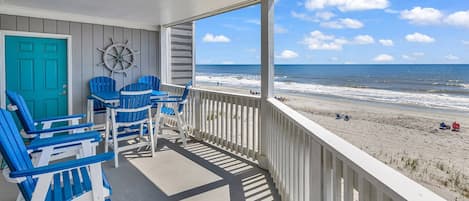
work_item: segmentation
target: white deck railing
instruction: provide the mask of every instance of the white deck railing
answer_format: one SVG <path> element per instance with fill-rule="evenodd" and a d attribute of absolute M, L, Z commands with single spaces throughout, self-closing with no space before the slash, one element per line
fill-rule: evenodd
<path fill-rule="evenodd" d="M 192 88 L 188 100 L 188 102 L 184 110 L 184 118 L 189 125 L 199 134 L 197 136 L 237 153 L 253 159 L 257 159 L 259 151 L 259 116 L 260 98 L 255 96 L 219 92 L 194 88 Z M 179 86 L 166 84 L 161 89 L 177 94 L 181 94 L 184 88 Z"/>
<path fill-rule="evenodd" d="M 286 200 L 302 201 L 307 200 L 339 200 L 350 201 L 354 200 L 375 201 L 391 200 L 396 201 L 406 200 L 413 201 L 435 201 L 444 199 L 361 150 L 280 102 L 274 99 L 268 99 L 270 123 L 267 139 L 267 157 L 269 165 L 269 171 L 276 182 L 282 197 Z"/>
<path fill-rule="evenodd" d="M 267 101 L 268 119 L 262 119 L 268 123 L 268 130 L 264 149 L 260 148 L 259 114 L 260 102 L 260 97 L 198 89 L 194 88 L 191 92 L 187 106 L 184 113 L 184 117 L 191 127 L 200 133 L 202 138 L 238 153 L 254 159 L 258 158 L 260 150 L 265 150 L 264 154 L 267 160 L 269 170 L 283 199 L 293 201 L 356 201 L 404 201 L 438 201 L 444 199 L 417 183 L 381 162 L 282 103 L 272 98 Z M 182 93 L 183 88 L 175 85 L 163 85 L 162 89 L 174 93 Z"/>

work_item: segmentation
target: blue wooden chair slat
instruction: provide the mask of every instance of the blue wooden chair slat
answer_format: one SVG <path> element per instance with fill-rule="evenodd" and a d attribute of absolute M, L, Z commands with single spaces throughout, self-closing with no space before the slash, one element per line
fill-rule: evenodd
<path fill-rule="evenodd" d="M 102 76 L 98 76 L 100 77 L 95 77 L 90 80 L 89 83 L 90 93 L 92 94 L 96 92 L 111 91 L 116 91 L 116 82 L 113 78 Z M 94 100 L 94 110 L 97 111 L 102 111 L 106 109 L 105 105 L 102 102 Z"/>
<path fill-rule="evenodd" d="M 62 174 L 62 178 L 63 180 L 64 186 L 63 190 L 64 200 L 70 200 L 72 199 L 72 195 L 74 195 L 72 190 L 72 186 L 70 180 L 70 175 L 68 171 L 67 171 Z"/>
<path fill-rule="evenodd" d="M 34 124 L 34 120 L 29 110 L 25 101 L 22 96 L 21 96 L 17 93 L 10 91 L 6 91 L 7 96 L 10 102 L 16 105 L 17 109 L 16 114 L 22 125 L 26 132 L 27 131 L 35 131 L 36 129 L 35 125 Z"/>
<path fill-rule="evenodd" d="M 85 167 L 81 167 L 80 170 L 83 180 L 83 183 L 81 183 L 83 187 L 84 191 L 88 191 L 91 190 L 91 182 L 90 177 L 88 173 L 88 172 Z M 79 184 L 80 182 L 79 177 L 77 181 Z M 105 177 L 103 177 L 105 181 L 106 182 L 107 182 L 107 178 L 106 180 Z"/>
<path fill-rule="evenodd" d="M 135 138 L 148 134 L 150 138 L 149 142 L 144 142 L 134 146 L 146 146 L 150 143 L 153 156 L 154 148 L 153 129 L 142 129 L 146 126 L 151 126 L 151 108 L 152 104 L 151 99 L 152 90 L 151 85 L 144 83 L 135 83 L 123 87 L 120 91 L 119 102 L 119 106 L 111 106 L 111 125 L 112 131 L 106 131 L 106 150 L 108 149 L 108 145 L 112 145 L 115 155 L 115 167 L 118 167 L 118 158 L 117 156 L 120 149 L 124 149 L 125 146 L 118 147 L 118 141 L 125 137 L 125 139 L 135 136 Z M 139 128 L 137 133 L 133 128 Z"/>
<path fill-rule="evenodd" d="M 138 83 L 142 83 L 149 84 L 153 90 L 159 91 L 160 89 L 161 80 L 158 77 L 150 75 L 146 75 L 139 78 Z M 157 108 L 157 104 L 153 104 L 154 109 L 155 108 Z"/>
<path fill-rule="evenodd" d="M 21 194 L 26 201 L 30 201 L 35 191 L 38 179 L 32 177 L 34 170 L 38 172 L 35 174 L 41 174 L 39 170 L 40 169 L 46 173 L 52 170 L 53 175 L 50 186 L 46 192 L 46 196 L 45 200 L 52 200 L 56 201 L 61 200 L 72 200 L 83 193 L 91 191 L 91 183 L 88 169 L 84 166 L 80 169 L 83 180 L 83 184 L 80 181 L 77 169 L 73 169 L 71 170 L 73 177 L 73 187 L 70 181 L 70 174 L 66 165 L 80 166 L 83 162 L 88 161 L 86 164 L 98 163 L 93 161 L 103 162 L 101 161 L 112 159 L 113 158 L 104 155 L 88 157 L 76 161 L 76 163 L 73 161 L 62 162 L 62 164 L 55 164 L 50 166 L 43 166 L 39 168 L 34 167 L 29 156 L 26 148 L 10 113 L 6 110 L 0 109 L 0 153 L 8 166 L 11 176 L 15 178 L 15 174 L 21 176 L 20 171 L 27 175 L 23 177 L 24 181 L 17 183 Z M 61 167 L 60 165 L 64 166 L 65 171 L 59 171 L 53 172 L 53 168 Z M 105 188 L 110 188 L 108 181 L 103 181 L 103 185 L 106 184 Z M 81 184 L 86 186 L 86 188 L 81 188 Z M 80 185 L 80 189 L 76 187 Z M 25 173 L 29 171 L 30 173 Z M 51 168 L 50 170 L 46 169 Z"/>
<path fill-rule="evenodd" d="M 19 134 L 13 135 L 10 133 L 18 133 L 16 126 L 10 114 L 4 110 L 0 110 L 0 152 L 4 158 L 5 161 L 10 170 L 16 171 L 19 170 L 25 170 L 33 168 L 33 165 L 30 159 L 23 141 L 19 135 Z M 17 184 L 20 190 L 23 195 L 32 195 L 36 183 L 35 179 L 29 177 L 24 181 Z"/>
<path fill-rule="evenodd" d="M 75 195 L 78 194 L 83 191 L 82 184 L 81 184 L 79 176 L 78 171 L 77 169 L 72 169 L 74 170 L 71 170 L 73 179 L 74 183 L 73 181 L 73 187 L 72 185 L 73 192 Z"/>
<path fill-rule="evenodd" d="M 54 174 L 53 179 L 54 182 L 53 187 L 53 200 L 62 200 L 62 194 L 63 196 L 61 184 L 60 173 L 56 173 L 58 174 Z"/>
<path fill-rule="evenodd" d="M 160 82 L 161 82 L 159 78 L 151 75 L 147 75 L 139 78 L 138 81 L 139 83 L 143 83 L 151 85 L 151 89 L 159 91 L 160 89 Z"/>

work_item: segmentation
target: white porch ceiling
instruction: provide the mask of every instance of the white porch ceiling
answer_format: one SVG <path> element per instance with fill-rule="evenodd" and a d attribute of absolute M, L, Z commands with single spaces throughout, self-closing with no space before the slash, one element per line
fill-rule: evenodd
<path fill-rule="evenodd" d="M 251 4 L 257 0 L 0 0 L 0 13 L 4 14 L 53 19 L 90 23 L 110 25 L 153 30 L 156 30 L 159 25 L 165 25 L 196 18 Z"/>

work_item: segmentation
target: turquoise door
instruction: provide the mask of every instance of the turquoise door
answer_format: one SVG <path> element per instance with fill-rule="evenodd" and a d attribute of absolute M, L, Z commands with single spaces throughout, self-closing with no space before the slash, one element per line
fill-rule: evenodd
<path fill-rule="evenodd" d="M 6 36 L 5 41 L 6 75 L 6 89 L 17 92 L 23 96 L 34 118 L 37 119 L 54 116 L 67 115 L 68 111 L 67 96 L 67 41 L 64 39 L 54 39 L 30 37 Z"/>

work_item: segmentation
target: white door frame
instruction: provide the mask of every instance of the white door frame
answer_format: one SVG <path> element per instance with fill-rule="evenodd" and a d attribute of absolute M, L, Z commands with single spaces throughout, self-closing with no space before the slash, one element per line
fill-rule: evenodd
<path fill-rule="evenodd" d="M 12 36 L 35 37 L 41 38 L 62 39 L 67 39 L 67 90 L 68 96 L 67 94 L 68 101 L 67 99 L 68 109 L 68 114 L 72 114 L 73 109 L 72 100 L 73 96 L 72 77 L 72 36 L 70 35 L 54 34 L 46 33 L 26 32 L 16 31 L 0 30 L 0 108 L 6 109 L 6 63 L 5 56 L 6 52 L 5 45 L 5 36 Z"/>

